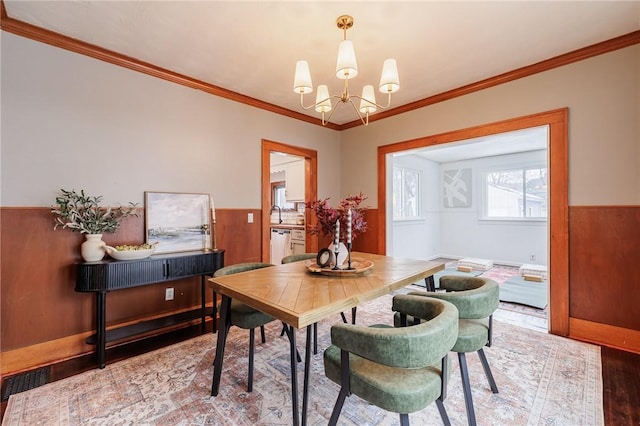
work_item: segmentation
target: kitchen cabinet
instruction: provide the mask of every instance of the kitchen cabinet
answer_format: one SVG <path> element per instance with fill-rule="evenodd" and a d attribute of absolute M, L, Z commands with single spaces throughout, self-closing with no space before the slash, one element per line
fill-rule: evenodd
<path fill-rule="evenodd" d="M 287 202 L 303 202 L 305 199 L 305 177 L 304 168 L 305 164 L 304 159 L 287 164 L 285 173 L 286 197 Z"/>

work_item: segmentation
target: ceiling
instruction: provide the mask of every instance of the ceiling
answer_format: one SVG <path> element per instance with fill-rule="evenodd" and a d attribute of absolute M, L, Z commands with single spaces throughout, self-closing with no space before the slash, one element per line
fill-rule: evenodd
<path fill-rule="evenodd" d="M 397 153 L 393 156 L 416 155 L 438 163 L 445 163 L 485 157 L 541 150 L 547 150 L 549 141 L 547 125 L 480 137 L 447 144 L 421 148 L 414 150 Z"/>
<path fill-rule="evenodd" d="M 340 94 L 343 82 L 335 77 L 335 63 L 338 43 L 342 40 L 342 33 L 336 26 L 336 17 L 349 13 L 356 21 L 347 35 L 355 45 L 359 74 L 350 84 L 351 93 L 359 95 L 363 84 L 372 84 L 377 87 L 383 60 L 391 56 L 397 60 L 401 87 L 392 97 L 392 108 L 411 103 L 640 29 L 640 1 L 513 1 L 509 2 L 463 1 L 366 1 L 352 2 L 322 1 L 157 1 L 26 1 L 4 0 L 7 17 L 68 36 L 285 109 L 318 117 L 313 110 L 303 111 L 292 88 L 295 62 L 303 58 L 309 62 L 314 86 L 327 83 L 331 94 Z M 339 105 L 330 122 L 339 125 L 357 120 L 355 113 L 349 105 Z M 377 92 L 378 104 L 387 100 Z M 306 100 L 307 105 L 316 97 L 312 94 Z"/>

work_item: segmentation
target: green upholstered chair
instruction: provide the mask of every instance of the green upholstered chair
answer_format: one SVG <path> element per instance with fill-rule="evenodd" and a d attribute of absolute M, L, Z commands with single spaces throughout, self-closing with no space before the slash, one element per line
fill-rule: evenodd
<path fill-rule="evenodd" d="M 350 324 L 336 324 L 331 327 L 331 345 L 324 353 L 324 364 L 326 377 L 342 386 L 328 424 L 336 425 L 346 397 L 353 394 L 385 410 L 399 413 L 401 426 L 410 424 L 408 414 L 421 410 L 435 401 L 444 424 L 450 424 L 443 402 L 446 395 L 448 371 L 447 363 L 448 353 L 455 344 L 458 334 L 458 312 L 454 305 L 447 302 L 418 296 L 396 295 L 393 299 L 393 310 L 425 320 L 421 324 L 405 327 L 375 326 L 369 327 Z"/>
<path fill-rule="evenodd" d="M 460 369 L 468 422 L 472 426 L 476 426 L 476 421 L 465 353 L 477 352 L 490 386 L 493 393 L 498 393 L 498 389 L 494 379 L 483 349 L 484 345 L 490 347 L 492 342 L 492 315 L 499 305 L 499 286 L 495 281 L 480 277 L 452 276 L 454 275 L 440 277 L 440 289 L 446 292 L 412 292 L 411 295 L 421 295 L 448 301 L 457 307 L 459 314 L 459 333 L 457 341 L 452 350 L 458 353 Z M 397 314 L 395 319 L 396 325 L 402 322 L 401 316 Z M 409 319 L 410 322 L 415 320 Z"/>
<path fill-rule="evenodd" d="M 253 385 L 254 350 L 255 328 L 260 327 L 261 333 L 261 342 L 265 343 L 264 325 L 276 319 L 253 308 L 232 299 L 230 307 L 230 322 L 227 326 L 227 332 L 231 325 L 250 330 L 249 345 L 249 366 L 247 391 L 251 393 Z M 224 267 L 218 270 L 214 273 L 214 277 L 219 277 L 272 266 L 270 263 L 263 263 L 256 262 L 252 263 L 241 263 Z"/>

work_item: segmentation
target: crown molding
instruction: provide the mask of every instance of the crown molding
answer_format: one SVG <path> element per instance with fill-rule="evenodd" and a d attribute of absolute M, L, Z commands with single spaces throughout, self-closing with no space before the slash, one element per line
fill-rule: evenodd
<path fill-rule="evenodd" d="M 230 100 L 302 121 L 321 126 L 321 120 L 310 116 L 250 97 L 183 75 L 134 58 L 51 31 L 8 17 L 3 0 L 0 0 L 0 27 L 4 31 L 126 68 Z M 616 50 L 640 43 L 640 30 L 639 30 L 536 63 L 501 74 L 404 105 L 377 113 L 369 117 L 369 123 L 387 118 L 492 87 Z M 363 125 L 359 119 L 340 125 L 328 122 L 325 127 L 340 131 Z"/>
<path fill-rule="evenodd" d="M 375 121 L 397 115 L 482 90 L 546 71 L 606 53 L 634 45 L 640 43 L 640 30 L 598 43 L 527 66 L 523 67 L 448 91 L 420 100 L 375 114 L 369 117 L 369 122 Z M 340 130 L 356 127 L 361 124 L 358 119 L 340 126 Z"/>

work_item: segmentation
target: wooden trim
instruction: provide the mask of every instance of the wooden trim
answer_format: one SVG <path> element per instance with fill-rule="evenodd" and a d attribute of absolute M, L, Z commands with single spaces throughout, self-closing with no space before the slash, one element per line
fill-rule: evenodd
<path fill-rule="evenodd" d="M 313 200 L 317 199 L 317 151 L 263 139 L 262 142 L 262 262 L 269 262 L 270 258 L 269 229 L 270 231 L 270 216 L 269 212 L 271 207 L 270 202 L 271 198 L 270 167 L 270 156 L 271 152 L 280 152 L 305 158 L 305 201 Z M 316 220 L 315 216 L 309 210 L 305 210 L 305 216 L 306 234 L 305 243 L 307 252 L 318 252 L 318 235 L 311 235 L 308 231 L 311 227 L 315 226 Z"/>
<path fill-rule="evenodd" d="M 90 345 L 85 342 L 87 338 L 95 333 L 95 331 L 88 331 L 12 350 L 1 353 L 2 359 L 0 370 L 0 375 L 14 374 L 89 354 L 95 351 L 95 345 Z M 198 318 L 144 333 L 141 333 L 119 341 L 107 344 L 107 348 L 117 346 L 123 342 L 129 342 L 138 340 L 142 338 L 196 325 L 200 325 L 202 319 Z M 146 317 L 109 326 L 107 330 L 115 329 L 134 324 L 200 308 L 198 305 Z M 213 303 L 206 303 L 207 308 L 211 309 Z M 211 317 L 207 317 L 206 322 L 211 321 Z"/>
<path fill-rule="evenodd" d="M 570 326 L 570 330 L 569 337 L 575 339 L 636 353 L 640 354 L 640 331 L 623 328 L 600 323 L 593 322 L 576 318 L 570 318 L 569 322 Z"/>
<path fill-rule="evenodd" d="M 319 119 L 213 85 L 101 47 L 91 44 L 8 17 L 3 0 L 0 0 L 0 27 L 4 31 L 123 67 L 227 99 L 295 119 L 321 126 L 323 122 Z M 374 114 L 369 118 L 369 122 L 380 120 L 482 90 L 525 77 L 640 43 L 640 30 L 598 43 L 530 65 L 514 70 L 401 106 Z M 340 125 L 328 122 L 324 127 L 340 131 L 362 125 L 361 120 L 356 120 Z"/>
<path fill-rule="evenodd" d="M 57 47 L 155 77 L 233 101 L 295 119 L 322 126 L 321 119 L 310 116 L 294 111 L 235 92 L 223 88 L 128 56 L 48 30 L 6 16 L 6 11 L 2 16 L 0 25 L 2 30 L 10 33 Z M 325 127 L 335 130 L 339 130 L 339 126 L 329 122 Z"/>
<path fill-rule="evenodd" d="M 540 62 L 510 71 L 473 83 L 391 109 L 371 115 L 368 122 L 372 122 L 408 112 L 431 105 L 496 86 L 583 60 L 640 43 L 640 30 L 630 33 L 563 54 Z M 344 130 L 362 125 L 359 119 L 339 126 L 339 130 Z"/>
<path fill-rule="evenodd" d="M 391 153 L 453 142 L 544 125 L 549 125 L 549 161 L 550 187 L 549 191 L 550 209 L 549 223 L 550 273 L 553 278 L 553 284 L 550 294 L 550 305 L 549 329 L 551 333 L 566 336 L 569 332 L 569 256 L 568 233 L 568 108 L 555 110 L 440 134 L 378 147 L 378 254 L 386 254 L 386 155 Z"/>

